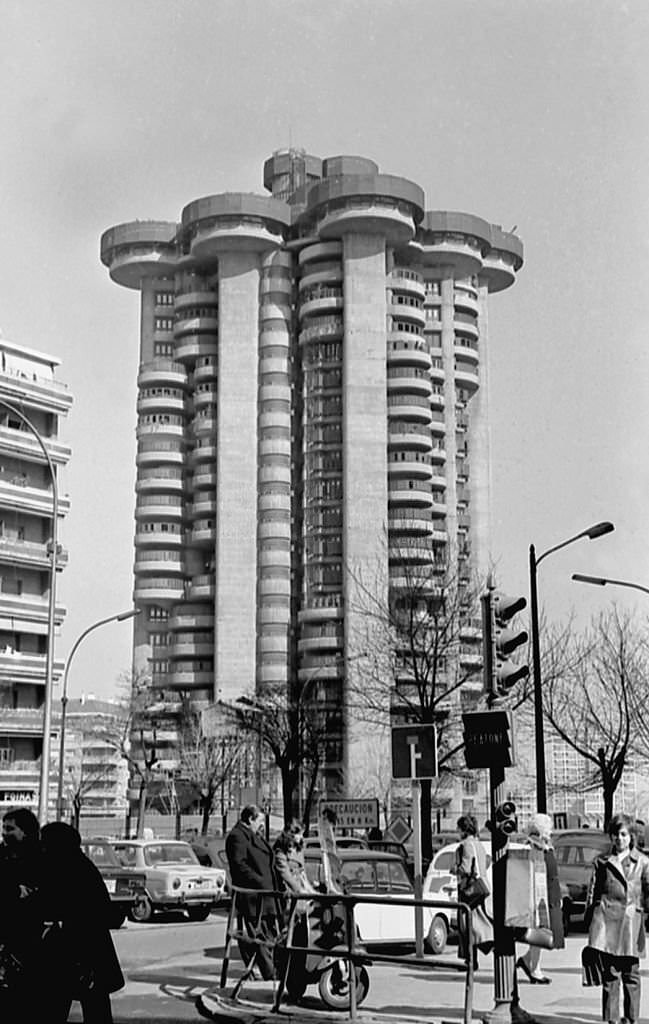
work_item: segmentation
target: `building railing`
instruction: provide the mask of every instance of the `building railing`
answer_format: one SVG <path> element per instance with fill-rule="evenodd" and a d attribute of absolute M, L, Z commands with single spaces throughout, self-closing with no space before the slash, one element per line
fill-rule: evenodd
<path fill-rule="evenodd" d="M 270 889 L 256 890 L 233 885 L 219 988 L 225 989 L 227 982 L 232 940 L 242 940 L 255 949 L 255 953 L 234 986 L 230 997 L 235 1001 L 245 981 L 252 975 L 260 948 L 264 947 L 273 955 L 278 948 L 288 954 L 283 960 L 272 1011 L 278 1014 L 291 967 L 291 953 L 338 957 L 347 962 L 350 979 L 355 979 L 355 967 L 377 962 L 398 964 L 413 963 L 435 967 L 442 965 L 465 968 L 464 1002 L 462 1024 L 472 1024 L 474 974 L 473 965 L 474 939 L 471 922 L 471 912 L 466 904 L 432 898 L 420 899 L 410 896 L 299 892 L 289 894 Z M 359 905 L 397 906 L 413 908 L 413 947 L 415 943 L 415 924 L 416 908 L 442 908 L 458 913 L 458 930 L 464 935 L 465 956 L 450 960 L 436 956 L 417 956 L 367 952 L 358 931 L 355 919 L 355 907 Z M 293 942 L 299 906 L 305 901 L 327 907 L 342 906 L 345 926 L 341 936 L 344 940 L 330 949 L 321 945 L 306 945 Z M 262 914 L 267 915 L 268 900 L 274 901 L 277 927 L 274 935 L 262 926 Z M 242 927 L 234 927 L 241 910 L 238 899 L 240 895 L 249 906 L 255 900 L 255 913 L 242 921 Z M 349 1020 L 357 1020 L 357 985 L 349 983 Z"/>

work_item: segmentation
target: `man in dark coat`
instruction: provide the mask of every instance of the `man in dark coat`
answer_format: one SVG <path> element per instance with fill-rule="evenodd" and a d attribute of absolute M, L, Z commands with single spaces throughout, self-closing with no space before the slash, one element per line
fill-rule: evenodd
<path fill-rule="evenodd" d="M 273 867 L 273 851 L 261 832 L 264 817 L 255 805 L 246 805 L 241 812 L 240 819 L 226 838 L 226 853 L 233 885 L 255 890 L 278 890 Z M 249 894 L 238 894 L 236 898 L 240 930 L 244 927 L 251 935 L 260 931 L 273 935 L 276 931 L 276 899 L 272 896 L 256 897 Z M 274 973 L 272 959 L 266 946 L 257 946 L 256 962 L 265 981 L 271 979 Z M 256 946 L 239 939 L 239 948 L 243 962 L 248 964 L 254 955 Z"/>

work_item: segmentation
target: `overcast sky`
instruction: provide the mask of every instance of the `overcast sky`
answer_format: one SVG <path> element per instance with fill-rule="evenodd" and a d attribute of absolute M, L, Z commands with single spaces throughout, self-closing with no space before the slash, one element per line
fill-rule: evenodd
<path fill-rule="evenodd" d="M 73 502 L 62 536 L 71 558 L 59 588 L 69 613 L 55 655 L 64 658 L 78 634 L 94 620 L 130 607 L 132 588 L 136 376 L 138 359 L 138 295 L 112 284 L 98 257 L 99 235 L 108 226 L 133 219 L 176 219 L 187 201 L 227 190 L 263 192 L 262 164 L 272 151 L 292 143 L 316 155 L 361 154 L 376 160 L 382 171 L 411 178 L 425 189 L 427 208 L 464 210 L 516 230 L 525 243 L 525 265 L 515 286 L 490 301 L 490 344 L 494 527 L 491 547 L 501 583 L 509 592 L 525 592 L 529 541 L 540 552 L 599 519 L 613 519 L 617 532 L 596 542 L 583 541 L 543 564 L 540 593 L 551 619 L 577 605 L 579 617 L 606 606 L 615 593 L 570 583 L 572 571 L 599 573 L 649 584 L 647 509 L 649 478 L 648 228 L 649 3 L 637 0 L 327 0 L 0 0 L 0 327 L 8 340 L 58 355 L 76 401 L 63 431 L 74 452 L 63 486 Z M 109 693 L 130 661 L 131 625 L 100 629 L 79 648 L 70 677 L 71 692 Z M 617 589 L 617 600 L 647 614 L 649 597 Z"/>

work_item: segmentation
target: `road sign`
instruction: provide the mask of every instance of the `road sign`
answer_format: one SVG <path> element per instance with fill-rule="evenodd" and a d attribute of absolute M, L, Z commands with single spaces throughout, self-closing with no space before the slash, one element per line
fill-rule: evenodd
<path fill-rule="evenodd" d="M 397 779 L 429 779 L 437 776 L 437 743 L 434 725 L 412 725 L 396 726 L 392 728 L 392 778 Z"/>
<path fill-rule="evenodd" d="M 463 714 L 465 762 L 468 768 L 512 767 L 515 763 L 513 719 L 510 711 L 503 709 L 496 709 L 487 711 L 468 712 Z"/>
<path fill-rule="evenodd" d="M 383 836 L 384 840 L 395 842 L 403 844 L 410 838 L 413 830 L 407 822 L 402 816 L 398 815 L 391 820 Z"/>
<path fill-rule="evenodd" d="M 336 815 L 336 828 L 349 828 L 364 829 L 375 828 L 379 826 L 379 800 L 375 799 L 356 799 L 320 800 L 318 808 L 318 818 L 325 808 L 332 810 Z"/>

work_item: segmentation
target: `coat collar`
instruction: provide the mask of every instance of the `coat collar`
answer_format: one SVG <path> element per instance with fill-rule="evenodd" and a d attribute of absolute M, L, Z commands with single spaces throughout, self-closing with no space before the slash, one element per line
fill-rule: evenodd
<path fill-rule="evenodd" d="M 629 876 L 631 872 L 635 867 L 640 859 L 637 850 L 634 848 L 629 851 L 628 857 L 624 860 L 622 870 L 612 859 L 612 855 L 606 858 L 606 865 L 626 887 Z"/>

